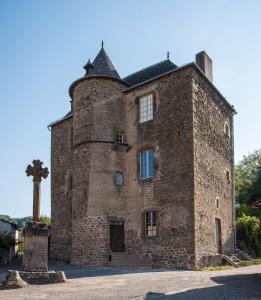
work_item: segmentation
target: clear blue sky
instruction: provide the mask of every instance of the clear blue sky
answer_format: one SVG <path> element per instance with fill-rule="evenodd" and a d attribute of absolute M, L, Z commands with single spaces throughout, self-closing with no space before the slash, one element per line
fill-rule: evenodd
<path fill-rule="evenodd" d="M 50 169 L 50 133 L 47 129 L 47 125 L 67 113 L 69 109 L 68 87 L 76 79 L 84 74 L 82 67 L 90 57 L 92 60 L 100 49 L 101 39 L 105 41 L 105 48 L 120 75 L 124 76 L 137 70 L 160 61 L 166 58 L 166 52 L 170 50 L 171 60 L 180 65 L 193 61 L 195 54 L 202 50 L 206 50 L 214 62 L 214 82 L 217 87 L 236 109 L 238 113 L 235 118 L 235 154 L 237 162 L 244 155 L 261 147 L 261 123 L 260 119 L 261 105 L 260 93 L 261 81 L 261 1 L 232 1 L 222 0 L 218 1 L 132 0 L 127 1 L 47 0 L 0 0 L 0 84 L 1 98 L 0 139 L 1 143 L 0 152 L 1 163 L 0 182 L 1 186 L 0 203 L 0 214 L 8 214 L 14 217 L 31 215 L 32 211 L 32 180 L 25 175 L 26 165 L 36 158 L 43 160 L 45 165 Z M 42 182 L 42 212 L 50 215 L 50 178 Z"/>

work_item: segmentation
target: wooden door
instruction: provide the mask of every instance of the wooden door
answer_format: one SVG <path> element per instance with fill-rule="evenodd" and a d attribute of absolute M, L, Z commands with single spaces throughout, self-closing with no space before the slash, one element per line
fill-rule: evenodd
<path fill-rule="evenodd" d="M 122 252 L 125 250 L 124 241 L 124 223 L 120 224 L 111 224 L 110 227 L 110 243 L 111 251 L 116 252 Z"/>
<path fill-rule="evenodd" d="M 215 218 L 215 226 L 216 242 L 216 249 L 218 253 L 221 253 L 222 251 L 222 243 L 221 226 L 221 220 L 217 218 Z"/>

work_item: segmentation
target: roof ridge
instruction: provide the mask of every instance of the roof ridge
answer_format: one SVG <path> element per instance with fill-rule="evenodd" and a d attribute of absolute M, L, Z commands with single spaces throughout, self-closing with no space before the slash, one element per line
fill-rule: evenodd
<path fill-rule="evenodd" d="M 155 66 L 167 61 L 168 61 L 175 66 L 176 66 L 171 60 L 167 59 L 164 60 L 156 63 L 155 63 L 147 67 L 145 67 L 139 70 L 124 77 L 123 80 L 125 80 L 125 78 L 129 78 L 128 77 L 136 74 L 140 72 Z"/>

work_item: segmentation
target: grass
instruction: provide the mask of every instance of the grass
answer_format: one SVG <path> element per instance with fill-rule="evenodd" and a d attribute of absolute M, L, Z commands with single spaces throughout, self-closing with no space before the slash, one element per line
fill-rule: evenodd
<path fill-rule="evenodd" d="M 240 264 L 240 266 L 245 267 L 243 266 L 248 266 L 261 264 L 261 258 L 256 258 L 258 259 L 246 260 L 242 260 Z"/>
<path fill-rule="evenodd" d="M 212 271 L 223 270 L 230 269 L 234 268 L 234 267 L 228 264 L 224 264 L 224 265 L 209 267 L 203 269 L 202 271 Z M 246 260 L 242 260 L 240 264 L 240 267 L 243 267 L 248 266 L 261 264 L 261 258 L 257 258 L 259 259 Z"/>
<path fill-rule="evenodd" d="M 204 268 L 202 271 L 215 271 L 220 270 L 231 269 L 234 267 L 228 264 L 226 264 L 224 265 L 216 266 Z"/>

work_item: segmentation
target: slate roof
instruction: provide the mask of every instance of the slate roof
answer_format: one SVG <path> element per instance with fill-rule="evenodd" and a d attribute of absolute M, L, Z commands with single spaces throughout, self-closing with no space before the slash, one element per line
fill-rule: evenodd
<path fill-rule="evenodd" d="M 86 73 L 84 77 L 95 76 L 107 76 L 121 80 L 121 79 L 118 73 L 112 63 L 106 52 L 102 46 L 102 48 L 94 60 L 92 64 L 89 59 L 88 63 L 83 67 L 86 71 Z"/>
<path fill-rule="evenodd" d="M 132 74 L 127 76 L 123 80 L 131 87 L 146 81 L 163 74 L 173 70 L 177 68 L 177 66 L 172 62 L 168 59 L 163 61 L 156 64 L 150 66 Z"/>
<path fill-rule="evenodd" d="M 18 228 L 16 220 L 13 219 L 4 215 L 1 215 L 0 217 L 0 221 L 6 222 L 11 224 L 12 225 L 17 229 Z"/>

